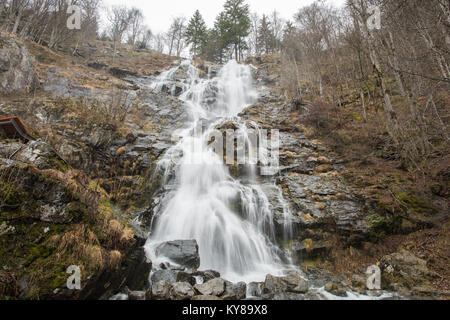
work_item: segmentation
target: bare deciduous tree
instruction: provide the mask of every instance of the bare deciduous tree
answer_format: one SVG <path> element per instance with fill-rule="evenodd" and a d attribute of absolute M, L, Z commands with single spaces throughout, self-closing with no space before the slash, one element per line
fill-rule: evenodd
<path fill-rule="evenodd" d="M 128 43 L 134 45 L 135 45 L 137 40 L 140 35 L 144 30 L 143 19 L 144 21 L 144 16 L 141 10 L 137 8 L 132 8 L 129 12 L 129 36 Z"/>
<path fill-rule="evenodd" d="M 108 29 L 110 36 L 113 41 L 113 51 L 114 49 L 113 57 L 113 61 L 114 61 L 116 54 L 117 49 L 117 45 L 121 44 L 125 33 L 129 27 L 129 21 L 130 13 L 125 6 L 115 6 L 108 10 L 107 17 L 110 24 Z"/>
<path fill-rule="evenodd" d="M 178 17 L 174 18 L 167 34 L 167 38 L 169 49 L 169 55 L 175 54 L 179 57 L 182 51 L 185 47 L 184 38 L 186 19 L 185 17 Z"/>

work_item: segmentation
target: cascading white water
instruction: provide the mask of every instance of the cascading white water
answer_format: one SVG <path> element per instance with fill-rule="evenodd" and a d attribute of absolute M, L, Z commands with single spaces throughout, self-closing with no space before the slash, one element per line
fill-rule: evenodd
<path fill-rule="evenodd" d="M 175 184 L 174 190 L 166 195 L 162 201 L 161 211 L 155 213 L 154 229 L 146 245 L 147 253 L 153 260 L 159 260 L 154 255 L 154 247 L 163 241 L 196 239 L 199 246 L 202 270 L 211 269 L 219 271 L 225 279 L 232 281 L 262 281 L 267 274 L 281 274 L 283 266 L 279 256 L 279 249 L 274 244 L 275 236 L 274 219 L 268 199 L 253 178 L 244 183 L 232 178 L 222 159 L 208 146 L 209 134 L 219 124 L 230 119 L 239 125 L 241 134 L 246 134 L 246 126 L 236 115 L 256 100 L 257 94 L 252 85 L 252 77 L 249 67 L 231 61 L 221 69 L 217 77 L 210 79 L 200 79 L 197 68 L 184 61 L 180 66 L 163 73 L 153 85 L 153 89 L 159 90 L 164 87 L 173 93 L 175 85 L 183 89 L 180 99 L 184 101 L 191 113 L 192 123 L 188 128 L 179 133 L 180 141 L 165 154 L 159 163 L 159 168 L 165 175 L 165 183 Z M 195 129 L 206 122 L 207 127 L 203 134 L 197 135 Z M 186 76 L 184 82 L 175 84 L 176 76 L 182 73 Z"/>

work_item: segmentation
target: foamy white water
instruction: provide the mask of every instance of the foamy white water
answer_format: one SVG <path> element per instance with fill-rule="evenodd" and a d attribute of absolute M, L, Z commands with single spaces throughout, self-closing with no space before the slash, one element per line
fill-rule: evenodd
<path fill-rule="evenodd" d="M 225 279 L 232 281 L 263 281 L 267 274 L 281 275 L 284 268 L 279 255 L 280 251 L 275 244 L 275 229 L 268 199 L 255 180 L 255 167 L 250 168 L 248 178 L 246 183 L 233 179 L 223 161 L 208 145 L 210 134 L 218 124 L 231 120 L 238 126 L 246 144 L 250 144 L 247 127 L 236 115 L 255 101 L 258 96 L 252 84 L 252 75 L 249 67 L 231 61 L 221 69 L 217 77 L 210 79 L 201 79 L 196 68 L 186 61 L 179 66 L 163 73 L 153 85 L 154 90 L 168 89 L 173 94 L 182 87 L 183 92 L 179 98 L 186 103 L 193 123 L 188 128 L 179 133 L 180 141 L 165 154 L 157 166 L 165 176 L 165 183 L 175 185 L 174 190 L 166 195 L 162 201 L 161 211 L 155 213 L 154 228 L 149 237 L 146 247 L 147 254 L 156 263 L 161 257 L 154 257 L 154 247 L 164 241 L 196 239 L 198 243 L 200 252 L 201 270 L 211 269 L 219 271 Z M 175 84 L 175 80 L 181 71 L 185 74 L 185 81 Z M 202 134 L 196 134 L 197 128 L 205 123 L 207 127 Z M 286 230 L 290 230 L 288 218 Z M 267 149 L 262 153 L 267 154 Z M 289 214 L 287 209 L 284 214 Z"/>

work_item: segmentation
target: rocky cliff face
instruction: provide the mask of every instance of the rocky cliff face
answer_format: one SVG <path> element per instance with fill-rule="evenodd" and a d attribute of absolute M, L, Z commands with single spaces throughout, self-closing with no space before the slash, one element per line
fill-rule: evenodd
<path fill-rule="evenodd" d="M 368 226 L 366 220 L 368 204 L 363 199 L 359 199 L 343 181 L 338 171 L 342 165 L 335 159 L 329 156 L 329 152 L 318 142 L 309 141 L 302 132 L 306 129 L 291 119 L 292 108 L 266 89 L 261 92 L 262 98 L 258 103 L 245 110 L 240 116 L 257 123 L 263 128 L 280 130 L 280 156 L 281 174 L 265 181 L 262 188 L 267 194 L 274 212 L 282 213 L 283 204 L 279 202 L 279 198 L 271 186 L 274 182 L 283 190 L 283 198 L 287 199 L 290 210 L 293 214 L 294 231 L 296 240 L 288 247 L 300 257 L 307 258 L 325 253 L 332 247 L 332 238 L 338 234 L 347 244 L 356 244 L 366 239 L 368 234 Z M 281 225 L 283 219 L 280 215 L 277 222 Z"/>
<path fill-rule="evenodd" d="M 35 70 L 35 61 L 34 59 L 23 42 L 2 32 L 0 34 L 0 94 L 5 94 L 29 92 L 37 87 L 39 83 Z"/>
<path fill-rule="evenodd" d="M 131 287 L 142 286 L 147 279 L 150 268 L 138 239 L 134 238 L 133 232 L 114 212 L 114 208 L 105 194 L 97 190 L 89 179 L 82 173 L 69 167 L 57 154 L 52 147 L 40 140 L 24 145 L 17 143 L 0 143 L 0 172 L 1 216 L 2 232 L 0 236 L 2 273 L 11 280 L 6 287 L 3 283 L 0 287 L 3 296 L 17 297 L 25 299 L 99 298 L 120 288 L 124 282 Z M 66 270 L 71 265 L 80 266 L 82 273 L 82 286 L 80 291 L 71 291 L 66 288 L 67 275 Z M 140 269 L 140 274 L 133 273 L 136 268 Z"/>

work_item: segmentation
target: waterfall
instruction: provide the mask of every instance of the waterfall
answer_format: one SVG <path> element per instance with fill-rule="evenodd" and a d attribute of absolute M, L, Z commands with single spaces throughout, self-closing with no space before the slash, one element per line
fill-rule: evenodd
<path fill-rule="evenodd" d="M 177 94 L 185 104 L 192 120 L 188 127 L 177 133 L 178 141 L 159 161 L 157 170 L 163 174 L 165 184 L 170 187 L 161 202 L 159 212 L 155 212 L 153 227 L 146 245 L 147 255 L 157 261 L 158 257 L 154 257 L 154 247 L 164 241 L 196 239 L 198 243 L 202 270 L 212 269 L 220 272 L 223 278 L 232 281 L 263 281 L 267 274 L 279 275 L 285 267 L 280 256 L 281 251 L 276 244 L 274 220 L 269 201 L 257 182 L 255 169 L 256 165 L 250 167 L 248 178 L 241 181 L 232 177 L 222 158 L 209 145 L 211 132 L 218 126 L 230 120 L 239 128 L 238 135 L 242 135 L 245 143 L 251 147 L 246 124 L 237 116 L 243 109 L 256 101 L 257 93 L 254 87 L 250 67 L 231 61 L 222 68 L 216 77 L 201 78 L 197 69 L 188 61 L 184 61 L 178 66 L 160 75 L 152 85 L 152 89 Z M 269 153 L 265 149 L 263 154 Z"/>

